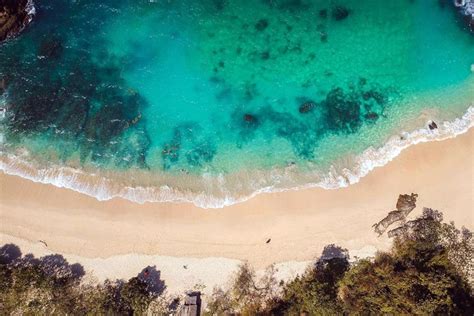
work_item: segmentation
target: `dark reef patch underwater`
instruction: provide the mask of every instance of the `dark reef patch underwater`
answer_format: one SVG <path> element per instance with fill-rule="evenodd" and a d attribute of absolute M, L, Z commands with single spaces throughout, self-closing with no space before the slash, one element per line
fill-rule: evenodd
<path fill-rule="evenodd" d="M 0 44 L 1 168 L 6 172 L 75 189 L 104 199 L 119 195 L 135 201 L 191 201 L 200 206 L 217 207 L 246 198 L 257 192 L 315 185 L 333 188 L 353 183 L 375 166 L 385 163 L 410 143 L 446 137 L 465 131 L 471 125 L 474 99 L 474 37 L 450 1 L 414 0 L 375 1 L 321 0 L 251 0 L 149 1 L 116 0 L 92 1 L 37 0 L 35 18 L 21 36 Z M 431 120 L 438 122 L 439 128 L 432 129 Z"/>

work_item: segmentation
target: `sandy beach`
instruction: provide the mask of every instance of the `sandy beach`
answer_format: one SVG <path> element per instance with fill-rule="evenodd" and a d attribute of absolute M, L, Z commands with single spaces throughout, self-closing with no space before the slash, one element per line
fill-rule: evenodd
<path fill-rule="evenodd" d="M 367 256 L 389 247 L 391 242 L 386 236 L 377 237 L 371 226 L 393 210 L 399 193 L 419 193 L 417 207 L 409 218 L 417 216 L 425 205 L 443 211 L 446 220 L 455 222 L 458 227 L 463 225 L 472 230 L 474 226 L 474 129 L 453 139 L 419 144 L 408 148 L 386 166 L 376 169 L 358 183 L 347 188 L 335 190 L 311 189 L 278 193 L 262 194 L 246 202 L 220 209 L 201 209 L 189 204 L 149 203 L 142 205 L 119 199 L 102 202 L 78 193 L 4 174 L 0 174 L 0 244 L 13 243 L 19 245 L 23 253 L 31 252 L 39 256 L 51 253 L 61 253 L 71 262 L 80 262 L 95 278 L 129 278 L 148 265 L 156 265 L 171 292 L 183 290 L 198 284 L 205 284 L 208 289 L 225 281 L 239 263 L 246 260 L 260 270 L 277 262 L 282 279 L 303 270 L 308 261 L 317 257 L 325 245 L 335 243 L 350 250 L 352 256 Z"/>

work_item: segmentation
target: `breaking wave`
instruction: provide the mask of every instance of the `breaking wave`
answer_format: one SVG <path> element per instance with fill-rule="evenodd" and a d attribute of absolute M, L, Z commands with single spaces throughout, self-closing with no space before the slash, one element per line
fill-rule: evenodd
<path fill-rule="evenodd" d="M 234 175 L 218 176 L 203 175 L 199 182 L 206 185 L 206 190 L 184 190 L 167 185 L 155 186 L 129 186 L 111 177 L 101 175 L 96 172 L 90 172 L 70 167 L 38 168 L 33 164 L 15 155 L 3 153 L 0 163 L 0 169 L 7 174 L 19 176 L 37 182 L 73 190 L 94 197 L 98 200 L 103 201 L 118 197 L 138 203 L 153 202 L 188 202 L 202 208 L 219 208 L 245 201 L 261 193 L 276 192 L 306 188 L 319 187 L 326 189 L 336 189 L 348 186 L 357 182 L 375 168 L 383 166 L 399 155 L 402 151 L 412 145 L 430 141 L 438 141 L 454 137 L 468 131 L 474 124 L 474 105 L 471 105 L 463 116 L 453 121 L 447 121 L 439 123 L 437 129 L 421 128 L 411 132 L 403 132 L 390 138 L 383 146 L 376 148 L 368 148 L 354 160 L 354 165 L 350 168 L 342 168 L 338 170 L 334 167 L 325 175 L 318 177 L 317 181 L 298 184 L 298 174 L 290 170 L 292 166 L 278 170 L 263 171 L 259 174 L 252 173 L 252 177 L 248 177 L 248 192 L 236 192 L 228 189 L 230 181 L 226 178 Z M 259 181 L 254 182 L 250 179 Z"/>

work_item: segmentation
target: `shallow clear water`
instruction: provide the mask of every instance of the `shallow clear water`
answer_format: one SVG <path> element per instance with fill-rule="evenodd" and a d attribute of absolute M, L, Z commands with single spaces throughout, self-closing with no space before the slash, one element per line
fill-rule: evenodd
<path fill-rule="evenodd" d="M 0 45 L 0 77 L 6 87 L 2 97 L 7 111 L 2 123 L 2 153 L 10 159 L 2 165 L 4 169 L 12 168 L 12 156 L 42 171 L 34 177 L 51 176 L 62 166 L 101 176 L 101 181 L 83 180 L 88 192 L 123 195 L 123 188 L 147 187 L 136 200 L 171 200 L 180 194 L 225 200 L 241 197 L 263 188 L 288 188 L 321 181 L 330 170 L 352 168 L 357 156 L 370 147 L 380 147 L 393 135 L 423 127 L 431 120 L 452 120 L 463 115 L 474 100 L 474 81 L 471 67 L 474 63 L 474 36 L 465 29 L 449 1 L 420 0 L 414 1 L 252 0 L 148 1 L 75 1 L 45 0 L 37 4 L 37 16 L 27 31 L 19 39 Z M 105 185 L 115 187 L 100 190 L 89 187 Z"/>

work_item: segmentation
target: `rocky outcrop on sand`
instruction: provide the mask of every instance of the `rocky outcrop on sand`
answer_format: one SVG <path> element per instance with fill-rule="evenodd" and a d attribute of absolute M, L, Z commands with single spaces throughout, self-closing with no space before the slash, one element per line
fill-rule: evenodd
<path fill-rule="evenodd" d="M 373 225 L 375 231 L 379 236 L 383 234 L 389 226 L 395 223 L 405 221 L 408 215 L 416 206 L 416 202 L 418 195 L 413 193 L 410 195 L 399 195 L 399 197 L 396 206 L 396 210 L 389 212 L 387 216 L 379 222 Z"/>
<path fill-rule="evenodd" d="M 465 17 L 467 22 L 470 27 L 471 31 L 473 31 L 474 33 L 474 0 L 453 0 L 455 6 L 459 8 L 461 12 Z"/>
<path fill-rule="evenodd" d="M 35 13 L 35 11 L 32 0 L 0 0 L 0 43 L 10 38 L 17 36 L 31 21 Z"/>

